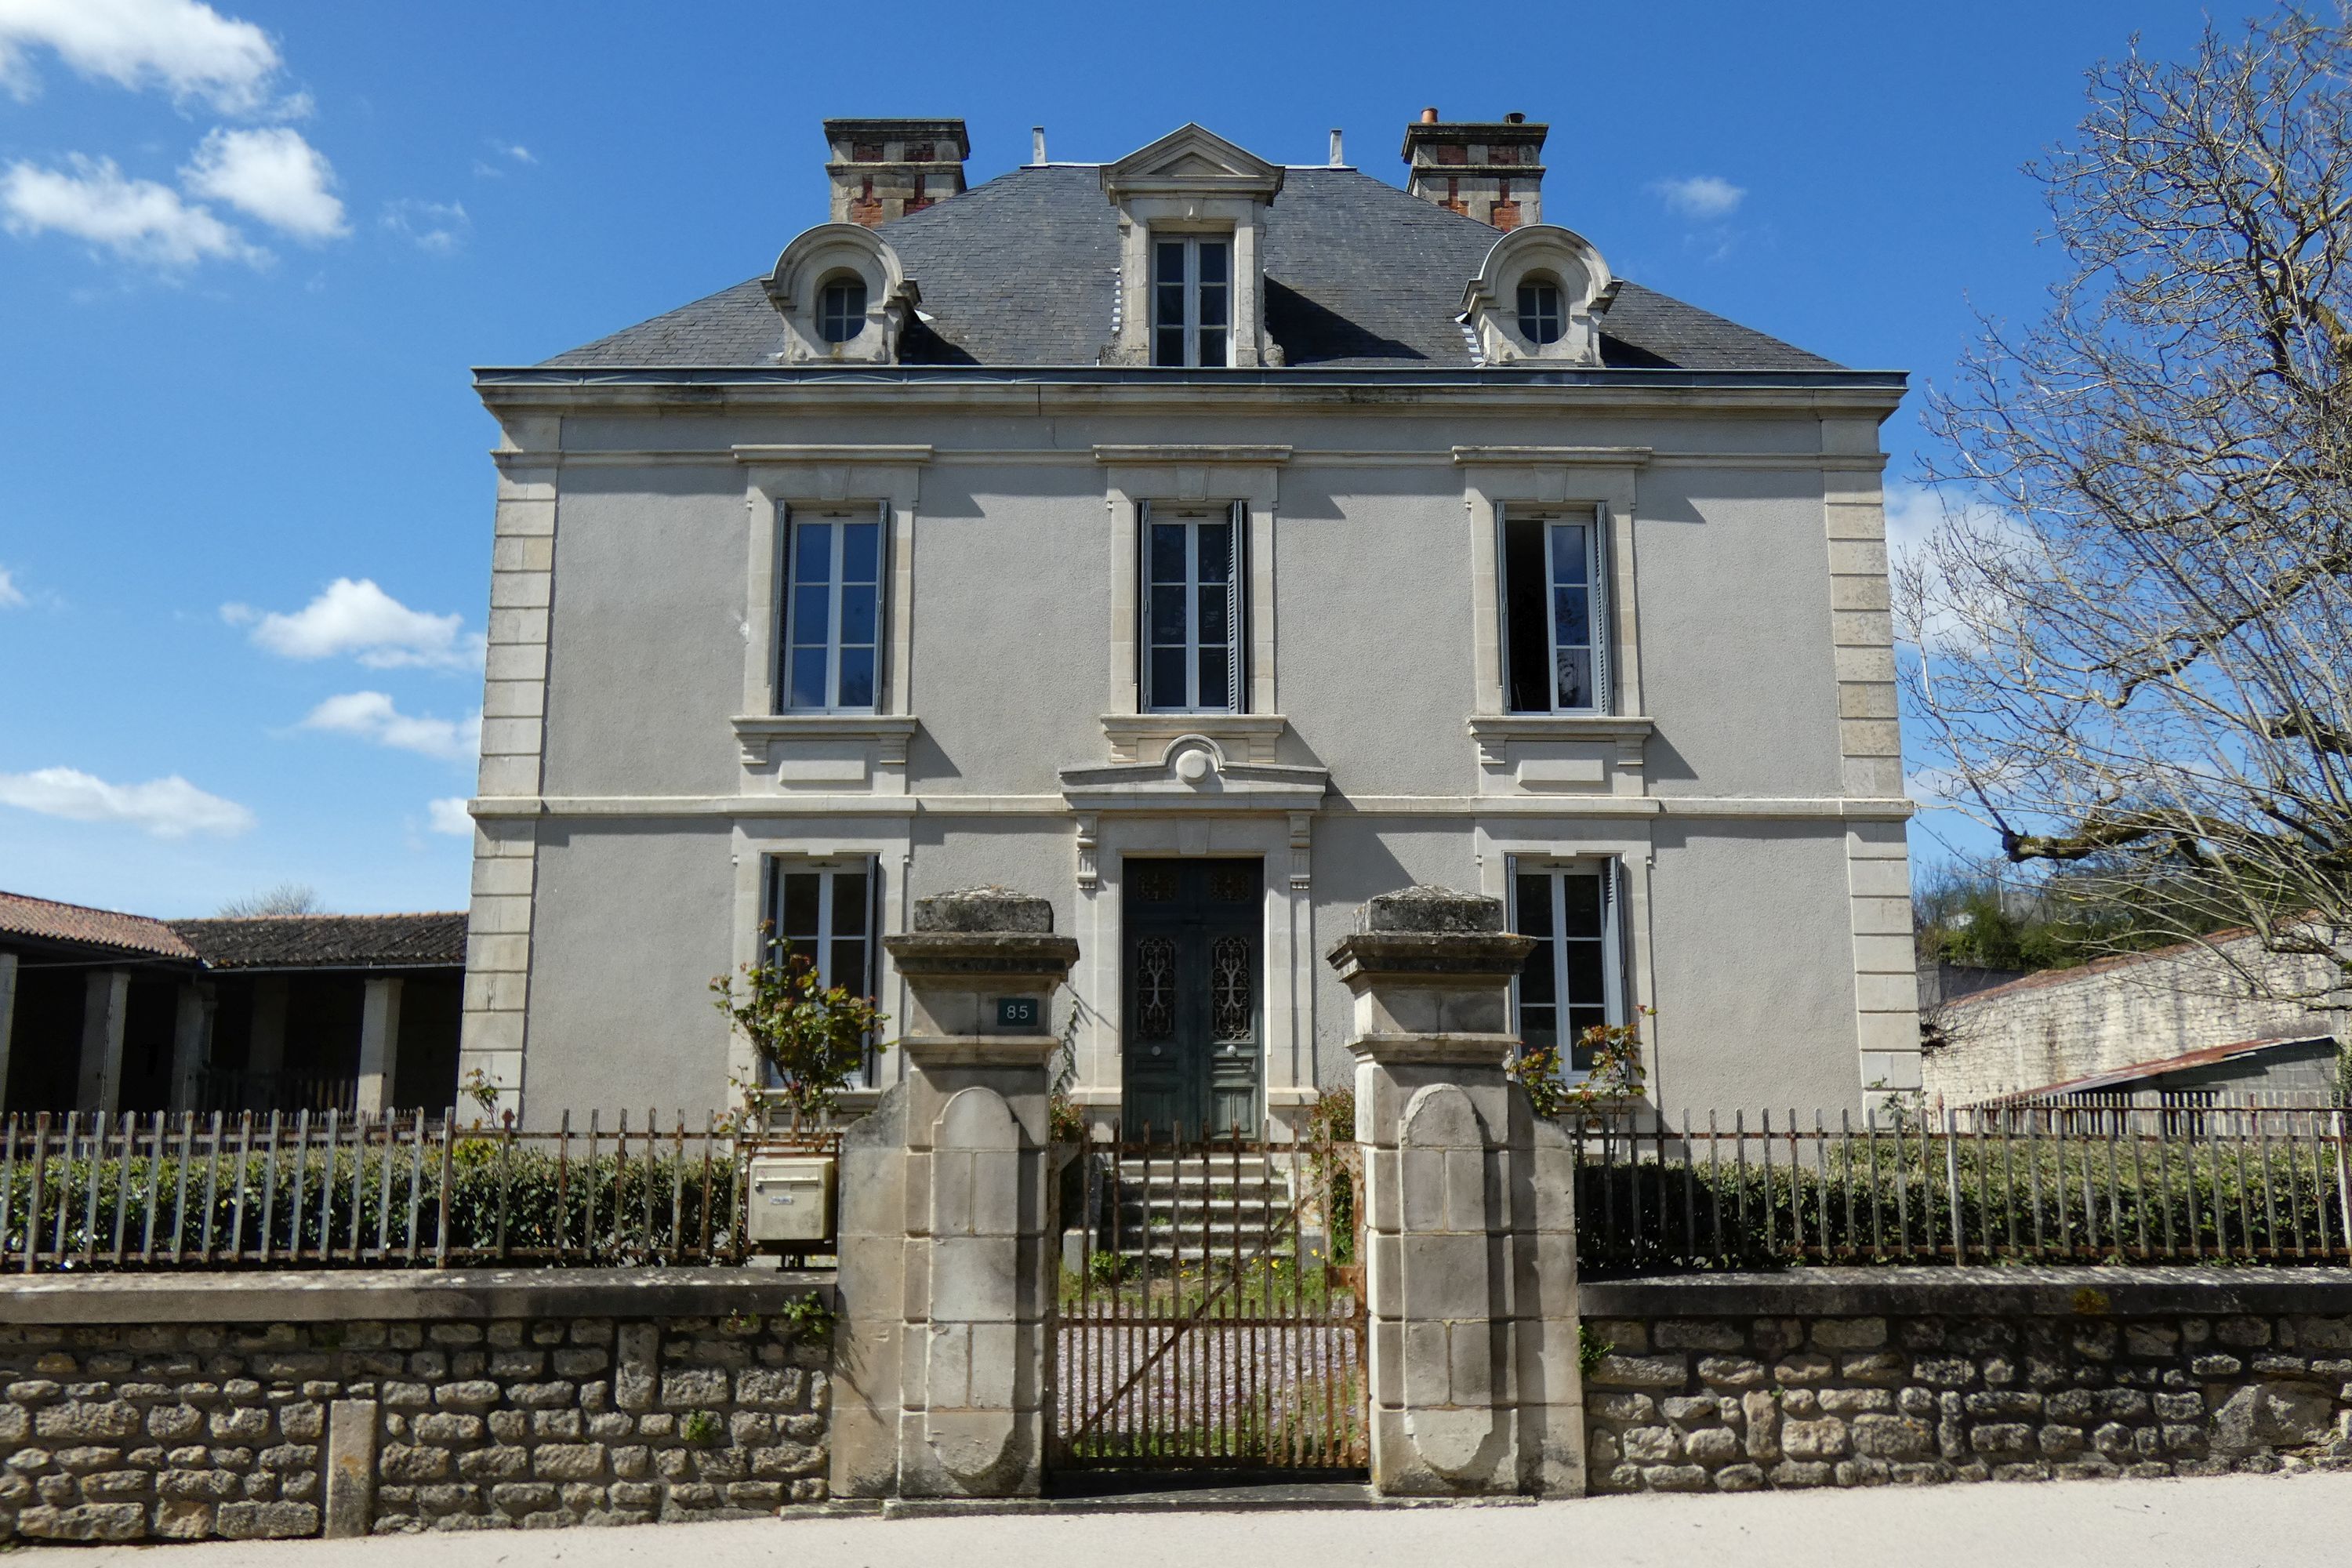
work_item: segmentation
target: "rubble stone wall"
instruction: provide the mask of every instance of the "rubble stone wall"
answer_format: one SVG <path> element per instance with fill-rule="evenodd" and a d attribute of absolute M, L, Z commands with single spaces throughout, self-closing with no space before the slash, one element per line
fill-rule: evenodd
<path fill-rule="evenodd" d="M 509 1275 L 499 1289 L 449 1276 L 235 1279 L 225 1292 L 173 1280 L 78 1279 L 81 1300 L 36 1284 L 0 1291 L 0 1538 L 39 1540 L 233 1539 L 617 1523 L 756 1514 L 826 1497 L 830 1347 L 823 1319 L 794 1301 L 830 1302 L 830 1286 L 731 1270 L 698 1285 L 652 1269 L 656 1287 Z M 142 1321 L 119 1320 L 143 1304 L 166 1315 Z"/>
<path fill-rule="evenodd" d="M 2304 1278 L 2246 1281 L 2116 1269 L 2006 1270 L 1810 1270 L 1875 1279 L 1763 1277 L 1586 1283 L 1584 1291 L 1589 1489 L 1699 1491 L 2352 1468 L 2352 1275 L 2279 1270 Z"/>

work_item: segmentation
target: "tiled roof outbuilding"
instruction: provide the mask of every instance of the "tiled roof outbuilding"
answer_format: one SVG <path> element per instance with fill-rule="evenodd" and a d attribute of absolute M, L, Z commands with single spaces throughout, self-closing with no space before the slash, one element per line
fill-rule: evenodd
<path fill-rule="evenodd" d="M 454 911 L 371 915 L 303 915 L 174 921 L 169 925 L 210 970 L 297 969 L 394 969 L 458 966 L 465 963 L 467 913 Z"/>
<path fill-rule="evenodd" d="M 196 952 L 167 923 L 142 916 L 54 901 L 15 893 L 0 892 L 0 935 L 95 947 L 169 959 L 193 960 Z"/>

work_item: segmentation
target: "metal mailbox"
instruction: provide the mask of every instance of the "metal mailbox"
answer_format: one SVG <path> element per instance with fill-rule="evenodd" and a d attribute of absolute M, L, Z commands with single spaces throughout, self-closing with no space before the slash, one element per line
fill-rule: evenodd
<path fill-rule="evenodd" d="M 804 1245 L 825 1241 L 831 1235 L 835 1180 L 835 1159 L 831 1156 L 754 1156 L 749 1163 L 748 1237 L 752 1242 Z"/>

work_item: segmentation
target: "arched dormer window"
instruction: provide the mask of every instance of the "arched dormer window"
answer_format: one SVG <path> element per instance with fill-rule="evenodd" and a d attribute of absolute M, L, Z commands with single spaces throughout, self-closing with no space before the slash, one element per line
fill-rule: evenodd
<path fill-rule="evenodd" d="M 786 363 L 896 363 L 900 336 L 915 318 L 919 294 L 914 280 L 905 277 L 895 251 L 871 230 L 856 224 L 835 222 L 806 230 L 785 247 L 763 289 L 784 322 L 782 359 Z"/>
<path fill-rule="evenodd" d="M 1512 229 L 1496 242 L 1465 289 L 1463 323 L 1473 331 L 1481 363 L 1495 366 L 1529 360 L 1594 365 L 1601 362 L 1598 318 L 1616 293 L 1609 266 L 1591 243 L 1570 230 L 1553 225 L 1529 225 Z"/>
<path fill-rule="evenodd" d="M 1521 334 L 1536 345 L 1546 345 L 1559 341 L 1565 331 L 1560 291 L 1557 282 L 1549 277 L 1538 275 L 1520 281 L 1517 290 L 1517 311 Z"/>
<path fill-rule="evenodd" d="M 820 297 L 818 316 L 819 334 L 827 343 L 845 343 L 853 341 L 866 329 L 867 295 L 865 280 L 854 275 L 831 279 L 824 286 Z"/>

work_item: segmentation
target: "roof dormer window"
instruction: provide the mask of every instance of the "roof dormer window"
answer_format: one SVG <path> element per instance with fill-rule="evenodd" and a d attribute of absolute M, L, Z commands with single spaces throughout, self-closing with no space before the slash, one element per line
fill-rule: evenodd
<path fill-rule="evenodd" d="M 1559 289 L 1557 283 L 1548 278 L 1537 278 L 1521 282 L 1517 289 L 1517 315 L 1521 332 L 1530 342 L 1539 345 L 1553 343 L 1563 335 L 1564 326 Z"/>
<path fill-rule="evenodd" d="M 1158 237 L 1153 243 L 1153 364 L 1178 367 L 1225 366 L 1229 364 L 1232 282 L 1230 243 L 1223 237 Z"/>
<path fill-rule="evenodd" d="M 1118 297 L 1112 317 L 1113 336 L 1103 351 L 1102 363 L 1176 368 L 1278 366 L 1283 353 L 1265 330 L 1264 263 L 1265 212 L 1284 184 L 1284 170 L 1195 125 L 1188 125 L 1101 170 L 1102 190 L 1119 213 Z"/>
<path fill-rule="evenodd" d="M 899 338 L 915 316 L 920 290 L 905 276 L 895 250 L 870 229 L 855 223 L 831 223 L 807 230 L 788 245 L 762 287 L 783 321 L 782 363 L 896 363 Z"/>
<path fill-rule="evenodd" d="M 819 334 L 828 343 L 845 343 L 853 341 L 865 330 L 867 296 L 864 280 L 854 276 L 830 279 L 822 289 L 819 310 Z"/>

